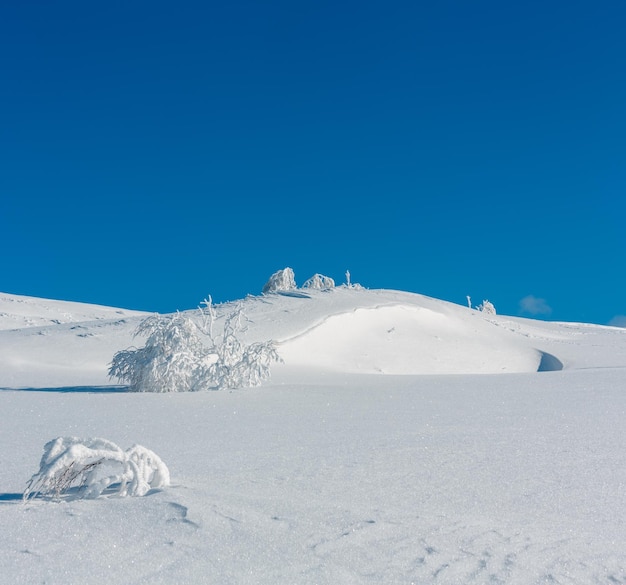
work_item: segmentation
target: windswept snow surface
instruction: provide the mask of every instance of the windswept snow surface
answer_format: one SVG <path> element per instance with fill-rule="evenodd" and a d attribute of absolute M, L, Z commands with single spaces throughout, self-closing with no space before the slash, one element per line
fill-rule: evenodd
<path fill-rule="evenodd" d="M 262 387 L 231 392 L 203 392 L 184 394 L 132 394 L 121 391 L 105 374 L 113 353 L 133 343 L 132 332 L 143 315 L 69 311 L 62 323 L 31 323 L 0 332 L 0 423 L 0 584 L 341 584 L 626 583 L 626 330 L 575 323 L 552 323 L 490 315 L 411 293 L 340 288 L 328 291 L 306 290 L 245 299 L 249 340 L 275 339 L 285 363 L 275 367 L 271 381 Z M 102 437 L 121 445 L 143 444 L 161 457 L 171 472 L 171 486 L 141 497 L 22 502 L 21 493 L 38 466 L 45 443 L 58 436 Z M 41 312 L 19 317 L 35 322 Z M 18 320 L 3 304 L 8 320 Z"/>

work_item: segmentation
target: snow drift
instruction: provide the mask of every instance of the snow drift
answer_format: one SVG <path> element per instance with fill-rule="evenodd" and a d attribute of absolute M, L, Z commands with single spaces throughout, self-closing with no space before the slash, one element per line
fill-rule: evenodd
<path fill-rule="evenodd" d="M 541 359 L 539 351 L 519 345 L 515 339 L 498 334 L 494 327 L 478 318 L 473 320 L 463 319 L 421 307 L 402 304 L 358 309 L 351 312 L 330 316 L 322 323 L 292 339 L 282 343 L 280 353 L 285 363 L 338 372 L 377 374 L 444 374 L 526 372 L 537 371 Z"/>

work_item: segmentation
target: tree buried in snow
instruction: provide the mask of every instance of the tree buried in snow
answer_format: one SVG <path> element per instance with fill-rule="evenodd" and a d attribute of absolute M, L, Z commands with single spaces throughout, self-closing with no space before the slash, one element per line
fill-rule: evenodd
<path fill-rule="evenodd" d="M 274 273 L 269 279 L 262 289 L 263 294 L 281 291 L 293 290 L 297 288 L 295 280 L 295 275 L 292 268 L 287 267 Z"/>
<path fill-rule="evenodd" d="M 487 300 L 483 300 L 483 301 L 477 308 L 479 311 L 487 315 L 495 315 L 496 311 L 495 306 L 491 302 Z"/>
<path fill-rule="evenodd" d="M 134 335 L 148 335 L 145 347 L 139 349 L 131 348 L 115 353 L 109 369 L 109 375 L 129 384 L 129 390 L 137 392 L 175 392 L 230 389 L 257 386 L 270 377 L 271 362 L 280 361 L 273 341 L 245 344 L 240 339 L 245 318 L 240 304 L 225 318 L 221 335 L 214 333 L 217 315 L 210 297 L 200 309 L 200 325 L 180 313 L 173 315 L 155 315 L 147 318 L 138 327 Z"/>
<path fill-rule="evenodd" d="M 330 277 L 317 273 L 302 284 L 302 288 L 325 290 L 330 289 L 335 287 L 334 279 Z"/>
<path fill-rule="evenodd" d="M 138 444 L 124 451 L 113 442 L 100 438 L 81 439 L 76 437 L 58 437 L 45 445 L 38 472 L 31 477 L 23 494 L 24 501 L 36 496 L 58 499 L 62 497 L 94 499 L 103 494 L 122 496 L 143 496 L 153 489 L 168 486 L 170 482 L 169 469 L 154 452 Z"/>

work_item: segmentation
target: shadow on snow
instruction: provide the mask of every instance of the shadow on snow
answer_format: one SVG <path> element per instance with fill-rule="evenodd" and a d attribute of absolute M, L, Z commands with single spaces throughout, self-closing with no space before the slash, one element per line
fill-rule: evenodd
<path fill-rule="evenodd" d="M 128 391 L 128 386 L 66 386 L 64 387 L 34 388 L 0 388 L 0 391 L 34 392 L 71 393 L 123 393 Z"/>
<path fill-rule="evenodd" d="M 23 494 L 21 493 L 0 493 L 0 503 L 5 502 L 23 501 Z"/>
<path fill-rule="evenodd" d="M 551 354 L 545 352 L 541 352 L 541 359 L 538 368 L 537 372 L 559 371 L 563 369 L 563 364 L 558 358 Z"/>

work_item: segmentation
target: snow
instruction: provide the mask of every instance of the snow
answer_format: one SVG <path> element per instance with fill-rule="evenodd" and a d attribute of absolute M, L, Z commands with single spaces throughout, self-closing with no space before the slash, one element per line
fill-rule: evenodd
<path fill-rule="evenodd" d="M 25 328 L 30 327 L 38 327 L 68 323 L 79 323 L 83 321 L 117 319 L 129 316 L 138 316 L 144 314 L 140 312 L 75 302 L 42 299 L 18 295 L 0 293 L 0 330 Z"/>
<path fill-rule="evenodd" d="M 574 323 L 554 323 L 490 314 L 407 292 L 339 288 L 328 290 L 298 290 L 243 299 L 248 341 L 275 340 L 284 363 L 273 366 L 271 380 L 258 388 L 173 394 L 128 393 L 107 378 L 107 367 L 115 351 L 142 343 L 131 335 L 145 313 L 0 294 L 3 323 L 13 323 L 0 334 L 0 583 L 93 584 L 451 584 L 626 583 L 626 329 Z M 22 494 L 49 440 L 68 437 L 102 437 L 119 445 L 142 444 L 161 458 L 171 474 L 171 483 L 142 497 L 22 501 Z M 217 306 L 218 315 L 226 315 L 233 305 Z"/>

